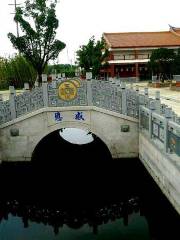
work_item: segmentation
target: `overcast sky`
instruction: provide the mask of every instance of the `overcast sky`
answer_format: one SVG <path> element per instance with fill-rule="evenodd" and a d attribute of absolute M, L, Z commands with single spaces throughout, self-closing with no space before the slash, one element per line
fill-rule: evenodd
<path fill-rule="evenodd" d="M 163 31 L 169 29 L 168 24 L 176 27 L 180 27 L 180 17 L 179 13 L 180 7 L 180 0 L 127 0 L 129 1 L 121 0 L 60 0 L 56 8 L 59 21 L 59 27 L 57 31 L 57 38 L 65 42 L 67 47 L 60 54 L 58 59 L 59 63 L 73 63 L 75 59 L 75 53 L 79 48 L 80 45 L 87 44 L 90 37 L 94 35 L 98 40 L 104 32 L 150 31 Z M 7 56 L 15 52 L 7 36 L 8 31 L 16 33 L 16 26 L 13 21 L 13 17 L 10 13 L 14 12 L 13 6 L 7 5 L 10 3 L 14 3 L 14 0 L 0 0 L 0 56 Z M 25 2 L 22 0 L 16 1 L 20 3 Z"/>

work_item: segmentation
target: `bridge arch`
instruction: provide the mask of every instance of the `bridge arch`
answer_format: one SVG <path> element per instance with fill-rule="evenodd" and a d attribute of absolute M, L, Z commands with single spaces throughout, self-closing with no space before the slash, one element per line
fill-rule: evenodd
<path fill-rule="evenodd" d="M 138 157 L 138 121 L 117 113 L 113 113 L 103 109 L 97 108 L 92 108 L 86 106 L 80 109 L 86 118 L 83 120 L 78 120 L 74 118 L 74 114 L 79 110 L 75 107 L 73 108 L 61 108 L 57 109 L 64 117 L 62 121 L 57 122 L 54 116 L 56 111 L 52 108 L 48 108 L 40 110 L 28 115 L 28 114 L 1 126 L 0 131 L 1 136 L 3 136 L 0 140 L 1 151 L 0 156 L 0 161 L 31 161 L 32 154 L 40 141 L 46 136 L 54 131 L 64 128 L 76 128 L 91 132 L 104 142 L 111 154 L 112 158 L 121 158 Z M 124 131 L 124 126 L 127 127 L 128 131 Z"/>
<path fill-rule="evenodd" d="M 30 152 L 32 153 L 31 155 L 31 159 L 32 159 L 34 154 L 37 149 L 37 147 L 41 144 L 43 140 L 52 134 L 58 131 L 60 131 L 60 129 L 69 128 L 73 128 L 80 129 L 85 131 L 90 132 L 102 142 L 111 156 L 112 158 L 112 149 L 110 143 L 110 142 L 104 135 L 94 128 L 93 128 L 88 124 L 87 124 L 80 122 L 74 123 L 76 122 L 62 122 L 64 123 L 59 123 L 48 127 L 46 132 L 43 132 L 36 136 L 36 140 L 35 138 L 32 145 L 31 144 L 31 148 Z"/>

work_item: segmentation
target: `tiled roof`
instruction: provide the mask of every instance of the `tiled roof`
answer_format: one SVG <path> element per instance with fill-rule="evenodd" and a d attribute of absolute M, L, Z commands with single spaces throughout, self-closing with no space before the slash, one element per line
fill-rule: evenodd
<path fill-rule="evenodd" d="M 180 46 L 180 29 L 176 28 L 178 29 L 167 31 L 157 32 L 133 32 L 113 33 L 104 33 L 103 35 L 109 47 L 114 48 L 132 48 L 137 47 L 135 48 L 142 47 L 161 47 Z"/>

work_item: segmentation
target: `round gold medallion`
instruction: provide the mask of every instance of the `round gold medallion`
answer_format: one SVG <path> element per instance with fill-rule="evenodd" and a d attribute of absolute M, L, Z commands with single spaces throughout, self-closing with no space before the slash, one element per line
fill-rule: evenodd
<path fill-rule="evenodd" d="M 73 82 L 78 89 L 80 86 L 80 81 L 77 79 L 72 79 L 71 82 Z"/>
<path fill-rule="evenodd" d="M 67 101 L 75 99 L 77 96 L 77 88 L 73 82 L 69 81 L 65 81 L 61 83 L 60 84 L 58 90 L 58 95 L 60 99 Z"/>

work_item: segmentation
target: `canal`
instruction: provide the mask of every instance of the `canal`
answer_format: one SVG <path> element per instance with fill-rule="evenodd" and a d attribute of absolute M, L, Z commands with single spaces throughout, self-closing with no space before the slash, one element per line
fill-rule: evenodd
<path fill-rule="evenodd" d="M 92 239 L 103 240 L 142 240 L 179 239 L 180 218 L 176 212 L 151 178 L 142 164 L 139 159 L 112 159 L 108 149 L 104 143 L 97 137 L 90 133 L 86 133 L 87 142 L 81 142 L 83 137 L 71 141 L 65 137 L 65 130 L 56 131 L 44 138 L 37 146 L 33 154 L 31 163 L 3 163 L 0 167 L 0 185 L 1 189 L 0 202 L 0 239 L 3 240 L 72 240 L 79 239 L 88 240 Z M 77 136 L 76 131 L 73 135 Z"/>

